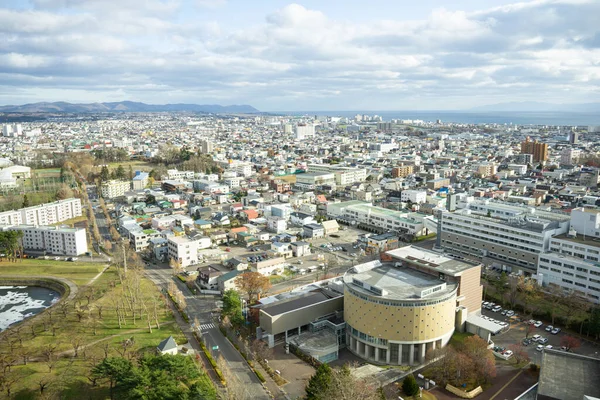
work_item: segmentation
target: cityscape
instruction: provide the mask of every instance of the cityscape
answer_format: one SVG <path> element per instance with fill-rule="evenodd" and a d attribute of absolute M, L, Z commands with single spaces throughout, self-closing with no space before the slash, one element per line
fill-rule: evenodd
<path fill-rule="evenodd" d="M 234 400 L 461 399 L 580 400 L 600 398 L 600 91 L 597 39 L 600 5 L 594 1 L 458 1 L 451 5 L 437 0 L 412 6 L 377 0 L 370 6 L 356 2 L 286 4 L 275 0 L 253 5 L 229 0 L 121 2 L 34 0 L 9 2 L 0 7 L 5 63 L 0 68 L 0 271 L 0 399 L 189 399 Z"/>

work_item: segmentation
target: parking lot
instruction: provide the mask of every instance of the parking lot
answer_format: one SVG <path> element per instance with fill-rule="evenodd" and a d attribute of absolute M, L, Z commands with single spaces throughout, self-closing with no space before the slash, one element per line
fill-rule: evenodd
<path fill-rule="evenodd" d="M 529 321 L 519 321 L 520 315 L 509 317 L 500 313 L 482 308 L 482 316 L 507 323 L 507 329 L 492 337 L 492 341 L 498 346 L 507 348 L 511 345 L 518 344 L 523 344 L 523 339 L 525 339 Z M 540 321 L 542 324 L 538 327 L 534 326 L 530 328 L 529 339 L 538 334 L 541 338 L 548 339 L 543 341 L 543 346 L 551 346 L 555 349 L 561 349 L 561 339 L 570 333 L 563 330 L 554 334 L 546 331 L 548 324 L 544 321 Z M 581 346 L 570 351 L 575 353 L 593 357 L 600 357 L 600 345 L 591 341 L 585 339 L 581 339 Z M 533 363 L 539 364 L 541 361 L 541 351 L 535 350 L 540 343 L 532 342 L 524 347 Z"/>

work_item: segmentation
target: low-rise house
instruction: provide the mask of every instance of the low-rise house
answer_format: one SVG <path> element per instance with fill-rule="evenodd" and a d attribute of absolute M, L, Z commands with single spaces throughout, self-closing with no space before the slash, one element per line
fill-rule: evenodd
<path fill-rule="evenodd" d="M 324 229 L 322 225 L 318 224 L 314 223 L 316 224 L 308 224 L 303 226 L 303 235 L 305 238 L 316 239 L 314 238 L 319 238 L 324 236 Z"/>
<path fill-rule="evenodd" d="M 306 256 L 311 254 L 310 248 L 310 244 L 306 242 L 301 241 L 297 241 L 290 244 L 293 256 L 298 257 Z"/>
<path fill-rule="evenodd" d="M 157 345 L 157 350 L 160 355 L 171 354 L 169 355 L 174 355 L 178 354 L 178 349 L 177 344 L 174 339 L 173 336 L 169 336 L 168 338 L 160 342 L 158 346 Z"/>

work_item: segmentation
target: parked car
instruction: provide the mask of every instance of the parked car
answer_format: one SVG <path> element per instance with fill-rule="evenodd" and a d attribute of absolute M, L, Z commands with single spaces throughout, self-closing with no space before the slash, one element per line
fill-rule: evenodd
<path fill-rule="evenodd" d="M 551 332 L 551 334 L 555 334 L 554 335 L 558 334 L 561 330 L 561 328 L 555 327 Z"/>
<path fill-rule="evenodd" d="M 547 345 L 546 344 L 545 349 L 551 349 L 554 347 L 551 345 Z"/>
<path fill-rule="evenodd" d="M 541 352 L 544 348 L 544 346 L 542 345 L 537 345 L 536 347 L 536 351 L 540 351 Z"/>
<path fill-rule="evenodd" d="M 537 334 L 533 335 L 531 339 L 533 342 L 537 342 L 542 338 L 541 335 Z"/>
<path fill-rule="evenodd" d="M 543 327 L 543 323 L 542 322 L 538 320 L 539 321 L 536 321 L 533 325 L 537 328 L 541 327 L 542 325 Z"/>
<path fill-rule="evenodd" d="M 533 341 L 529 338 L 525 339 L 524 338 L 522 342 L 523 346 L 527 346 L 531 344 L 532 342 Z"/>
<path fill-rule="evenodd" d="M 550 332 L 555 328 L 551 325 L 548 325 L 545 329 L 545 331 Z"/>
<path fill-rule="evenodd" d="M 546 338 L 540 338 L 538 341 L 538 343 L 542 344 L 546 344 L 548 341 L 548 339 Z"/>
<path fill-rule="evenodd" d="M 506 315 L 510 317 L 515 315 L 515 312 L 513 310 L 509 310 Z"/>

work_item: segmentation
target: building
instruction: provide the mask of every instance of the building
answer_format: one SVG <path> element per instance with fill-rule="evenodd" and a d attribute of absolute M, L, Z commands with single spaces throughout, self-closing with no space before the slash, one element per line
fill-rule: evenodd
<path fill-rule="evenodd" d="M 303 229 L 303 237 L 311 239 L 319 238 L 324 236 L 324 228 L 322 225 L 314 223 L 310 223 L 312 224 L 307 224 L 302 227 Z"/>
<path fill-rule="evenodd" d="M 290 246 L 292 251 L 292 255 L 295 257 L 301 257 L 306 256 L 311 254 L 310 248 L 310 244 L 306 242 L 301 241 L 297 241 L 290 244 L 288 245 Z"/>
<path fill-rule="evenodd" d="M 414 172 L 414 166 L 412 165 L 403 165 L 392 168 L 392 169 L 391 173 L 393 178 L 401 178 L 406 177 L 413 174 Z"/>
<path fill-rule="evenodd" d="M 422 190 L 403 190 L 401 193 L 401 201 L 404 202 L 410 202 L 414 204 L 421 204 L 426 202 L 427 198 L 427 192 Z"/>
<path fill-rule="evenodd" d="M 284 232 L 287 228 L 287 222 L 284 218 L 278 217 L 270 217 L 268 218 L 267 219 L 267 230 L 270 232 L 276 233 L 280 233 Z"/>
<path fill-rule="evenodd" d="M 296 139 L 298 140 L 302 140 L 306 138 L 313 137 L 315 136 L 315 126 L 312 124 L 299 124 L 295 127 L 295 131 Z"/>
<path fill-rule="evenodd" d="M 138 230 L 130 231 L 129 234 L 130 242 L 133 249 L 137 252 L 139 252 L 145 249 L 150 245 L 150 241 L 152 238 L 159 237 L 160 233 L 156 230 L 150 229 L 143 230 Z"/>
<path fill-rule="evenodd" d="M 453 212 L 443 211 L 441 215 L 441 245 L 446 251 L 482 261 L 487 264 L 513 272 L 522 271 L 527 275 L 536 273 L 540 253 L 548 251 L 551 237 L 566 233 L 569 228 L 570 217 L 564 213 L 541 211 L 535 208 L 508 204 L 486 200 L 474 200 L 464 204 L 464 208 Z"/>
<path fill-rule="evenodd" d="M 157 352 L 161 355 L 166 355 L 164 354 L 173 355 L 177 355 L 178 353 L 178 349 L 177 344 L 172 336 L 169 336 L 168 338 L 160 342 L 158 346 L 157 347 Z"/>
<path fill-rule="evenodd" d="M 327 204 L 327 213 L 328 217 L 335 219 L 339 222 L 358 226 L 362 229 L 381 233 L 389 231 L 395 232 L 401 234 L 409 234 L 417 236 L 421 236 L 427 231 L 424 225 L 424 219 L 432 219 L 432 217 L 421 214 L 403 211 L 396 211 L 380 207 L 374 206 L 370 203 L 355 200 L 345 202 Z"/>
<path fill-rule="evenodd" d="M 484 164 L 480 164 L 477 168 L 477 172 L 481 177 L 485 178 L 490 177 L 496 174 L 497 172 L 497 165 L 493 164 L 486 163 Z"/>
<path fill-rule="evenodd" d="M 342 310 L 344 300 L 342 294 L 325 288 L 311 286 L 307 291 L 293 292 L 276 296 L 271 301 L 260 308 L 259 315 L 260 328 L 258 337 L 266 341 L 270 347 L 274 347 L 275 343 L 283 340 L 287 342 L 289 337 L 300 334 L 309 330 L 310 325 Z"/>
<path fill-rule="evenodd" d="M 561 151 L 560 156 L 560 163 L 563 165 L 572 165 L 576 163 L 581 156 L 581 150 L 577 149 L 569 148 L 565 148 Z"/>
<path fill-rule="evenodd" d="M 337 221 L 335 220 L 327 220 L 329 221 L 324 221 L 320 224 L 323 226 L 325 235 L 330 235 L 335 233 L 339 231 L 339 225 Z"/>
<path fill-rule="evenodd" d="M 183 268 L 193 265 L 198 264 L 198 251 L 202 248 L 206 248 L 210 246 L 210 239 L 206 238 L 208 241 L 208 246 L 206 246 L 206 239 L 202 242 L 199 240 L 189 238 L 186 236 L 172 236 L 168 238 L 168 258 L 174 260 Z"/>
<path fill-rule="evenodd" d="M 130 191 L 131 189 L 131 183 L 127 181 L 115 180 L 111 180 L 102 183 L 101 188 L 101 193 L 102 197 L 108 199 L 112 199 L 117 197 L 124 196 L 125 192 Z"/>
<path fill-rule="evenodd" d="M 286 263 L 284 257 L 275 257 L 273 258 L 269 258 L 262 261 L 256 262 L 250 264 L 250 269 L 255 272 L 258 272 L 266 276 L 278 273 L 279 272 L 283 272 L 284 267 Z"/>
<path fill-rule="evenodd" d="M 214 143 L 208 140 L 201 140 L 200 143 L 200 149 L 203 154 L 208 154 L 213 152 L 214 150 Z"/>
<path fill-rule="evenodd" d="M 21 225 L 14 225 L 10 226 L 2 226 L 0 229 L 4 231 L 10 230 L 23 232 L 23 236 L 22 241 L 24 250 L 29 251 L 42 252 L 53 255 L 76 256 L 82 255 L 88 251 L 87 237 L 85 228 L 70 228 L 43 226 Z"/>
<path fill-rule="evenodd" d="M 149 178 L 149 174 L 146 172 L 140 171 L 136 171 L 135 175 L 132 179 L 132 189 L 135 190 L 141 190 L 147 187 L 148 186 Z"/>
<path fill-rule="evenodd" d="M 367 170 L 363 168 L 359 168 L 345 167 L 336 165 L 324 164 L 308 164 L 307 167 L 310 173 L 334 173 L 335 184 L 341 186 L 346 186 L 358 182 L 363 182 L 366 180 Z"/>
<path fill-rule="evenodd" d="M 353 267 L 344 276 L 344 316 L 346 323 L 347 346 L 350 351 L 369 362 L 391 365 L 412 365 L 424 362 L 427 351 L 443 347 L 448 343 L 455 329 L 462 330 L 466 328 L 468 316 L 477 314 L 481 310 L 482 288 L 480 281 L 481 265 L 471 265 L 425 250 L 409 246 L 386 252 L 390 262 L 373 261 Z"/>
<path fill-rule="evenodd" d="M 600 398 L 600 385 L 597 384 L 600 380 L 600 359 L 563 351 L 552 349 L 544 349 L 541 355 L 540 372 L 537 390 L 537 400 L 594 400 Z"/>
<path fill-rule="evenodd" d="M 579 133 L 575 131 L 572 131 L 569 135 L 569 142 L 572 144 L 578 144 L 579 142 Z"/>
<path fill-rule="evenodd" d="M 427 188 L 433 190 L 437 190 L 445 187 L 449 187 L 450 185 L 450 180 L 447 178 L 435 178 L 437 179 L 432 179 L 427 181 L 426 184 Z"/>
<path fill-rule="evenodd" d="M 305 173 L 296 175 L 296 187 L 306 190 L 313 190 L 319 186 L 328 185 L 335 185 L 335 175 L 332 173 L 315 172 L 317 173 Z"/>
<path fill-rule="evenodd" d="M 0 224 L 15 224 L 38 225 L 49 225 L 65 221 L 74 218 L 82 216 L 81 200 L 77 198 L 72 198 L 25 208 L 15 211 L 11 211 L 0 213 Z"/>
<path fill-rule="evenodd" d="M 548 145 L 544 143 L 539 142 L 536 140 L 532 142 L 530 138 L 531 137 L 527 137 L 525 141 L 521 143 L 521 154 L 531 154 L 533 157 L 533 162 L 543 162 L 548 160 Z"/>

